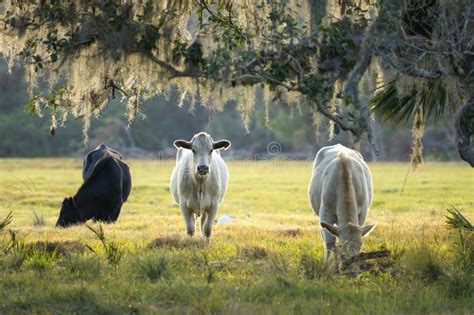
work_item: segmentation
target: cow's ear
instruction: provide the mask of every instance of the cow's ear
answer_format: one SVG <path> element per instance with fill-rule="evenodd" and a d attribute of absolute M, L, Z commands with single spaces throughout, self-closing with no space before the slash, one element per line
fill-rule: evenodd
<path fill-rule="evenodd" d="M 339 235 L 337 228 L 334 225 L 323 222 L 321 222 L 321 227 L 326 229 L 333 235 L 338 237 Z"/>
<path fill-rule="evenodd" d="M 179 149 L 179 148 L 188 149 L 192 149 L 192 145 L 191 143 L 184 140 L 177 140 L 174 142 L 174 146 Z"/>
<path fill-rule="evenodd" d="M 231 142 L 227 140 L 219 140 L 221 141 L 214 142 L 213 145 L 213 149 L 216 150 L 222 149 L 226 150 L 231 146 Z"/>
<path fill-rule="evenodd" d="M 366 236 L 370 234 L 373 230 L 376 225 L 376 222 L 375 224 L 367 225 L 362 228 L 362 236 Z"/>

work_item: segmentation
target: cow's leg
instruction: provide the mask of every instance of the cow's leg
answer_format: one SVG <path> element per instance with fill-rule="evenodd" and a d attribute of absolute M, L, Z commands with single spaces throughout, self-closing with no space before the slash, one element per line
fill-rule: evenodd
<path fill-rule="evenodd" d="M 186 231 L 188 235 L 192 237 L 194 235 L 195 231 L 195 220 L 194 215 L 191 210 L 187 206 L 185 201 L 180 201 L 180 206 L 185 223 Z"/>
<path fill-rule="evenodd" d="M 216 206 L 212 205 L 209 209 L 202 227 L 202 236 L 207 239 L 209 239 L 211 235 L 212 231 L 212 228 L 215 217 L 217 213 L 217 204 Z"/>
<path fill-rule="evenodd" d="M 325 258 L 328 259 L 330 255 L 334 253 L 335 252 L 336 244 L 336 236 L 335 236 L 326 229 L 325 228 L 321 228 L 321 235 L 323 239 L 325 246 Z M 324 222 L 330 224 L 335 224 L 336 220 L 334 216 L 328 215 L 324 211 L 320 210 L 320 218 L 321 222 Z"/>
<path fill-rule="evenodd" d="M 201 227 L 201 233 L 203 233 L 204 229 L 204 224 L 206 220 L 207 216 L 207 215 L 206 211 L 203 211 L 203 212 L 200 219 Z"/>
<path fill-rule="evenodd" d="M 112 212 L 109 218 L 109 222 L 112 223 L 112 222 L 116 222 L 118 218 L 121 211 L 122 203 L 115 207 L 115 208 Z"/>
<path fill-rule="evenodd" d="M 93 222 L 95 223 L 100 222 L 100 223 L 104 222 L 105 223 L 109 223 L 110 219 L 109 220 L 110 216 L 107 212 L 103 211 L 98 211 L 92 218 Z M 110 205 L 101 205 L 100 207 L 103 209 L 105 209 L 111 207 Z"/>

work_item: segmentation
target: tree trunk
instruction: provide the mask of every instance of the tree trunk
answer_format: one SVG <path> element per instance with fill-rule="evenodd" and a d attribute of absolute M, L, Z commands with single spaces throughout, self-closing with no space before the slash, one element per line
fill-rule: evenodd
<path fill-rule="evenodd" d="M 471 138 L 474 134 L 474 92 L 470 98 L 468 102 L 459 109 L 455 122 L 456 137 L 456 141 L 457 149 L 461 158 L 465 161 L 470 164 L 471 167 L 474 167 L 474 149 L 471 144 Z"/>
<path fill-rule="evenodd" d="M 319 29 L 322 19 L 326 16 L 327 12 L 327 0 L 309 0 L 309 4 L 311 12 L 311 24 L 310 22 L 311 31 L 314 32 Z"/>

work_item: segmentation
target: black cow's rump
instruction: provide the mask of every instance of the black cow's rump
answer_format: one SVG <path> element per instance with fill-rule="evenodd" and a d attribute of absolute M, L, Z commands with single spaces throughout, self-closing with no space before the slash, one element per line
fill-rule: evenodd
<path fill-rule="evenodd" d="M 84 182 L 74 197 L 65 198 L 63 202 L 58 220 L 56 226 L 65 227 L 74 224 L 85 222 L 90 219 L 107 222 L 115 222 L 119 216 L 122 205 L 128 198 L 131 188 L 131 177 L 129 169 L 119 153 L 110 149 L 104 145 L 101 145 L 91 152 L 85 157 L 83 174 Z"/>
<path fill-rule="evenodd" d="M 108 155 L 114 156 L 116 158 L 123 161 L 123 157 L 120 153 L 108 147 L 103 144 L 101 144 L 93 150 L 88 153 L 84 159 L 83 164 L 83 182 L 87 182 L 86 181 L 92 173 L 99 160 Z"/>

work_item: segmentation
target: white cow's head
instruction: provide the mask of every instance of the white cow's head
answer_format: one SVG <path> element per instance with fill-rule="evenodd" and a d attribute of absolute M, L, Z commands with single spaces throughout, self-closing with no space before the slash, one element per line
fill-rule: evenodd
<path fill-rule="evenodd" d="M 214 142 L 210 135 L 204 132 L 200 132 L 193 137 L 190 142 L 183 140 L 176 140 L 174 144 L 176 148 L 181 148 L 191 150 L 193 153 L 194 170 L 195 170 L 197 176 L 203 177 L 208 175 L 210 171 L 210 166 L 211 162 L 212 154 L 214 150 L 226 149 L 230 147 L 231 142 L 227 140 L 222 140 Z"/>
<path fill-rule="evenodd" d="M 331 224 L 328 224 L 324 222 L 321 222 L 321 227 L 327 229 L 328 231 L 339 239 L 338 249 L 341 255 L 344 259 L 348 259 L 355 256 L 359 254 L 362 246 L 363 241 L 362 239 L 370 233 L 376 225 L 376 224 L 367 225 L 363 227 L 353 223 L 348 223 L 337 227 Z"/>

